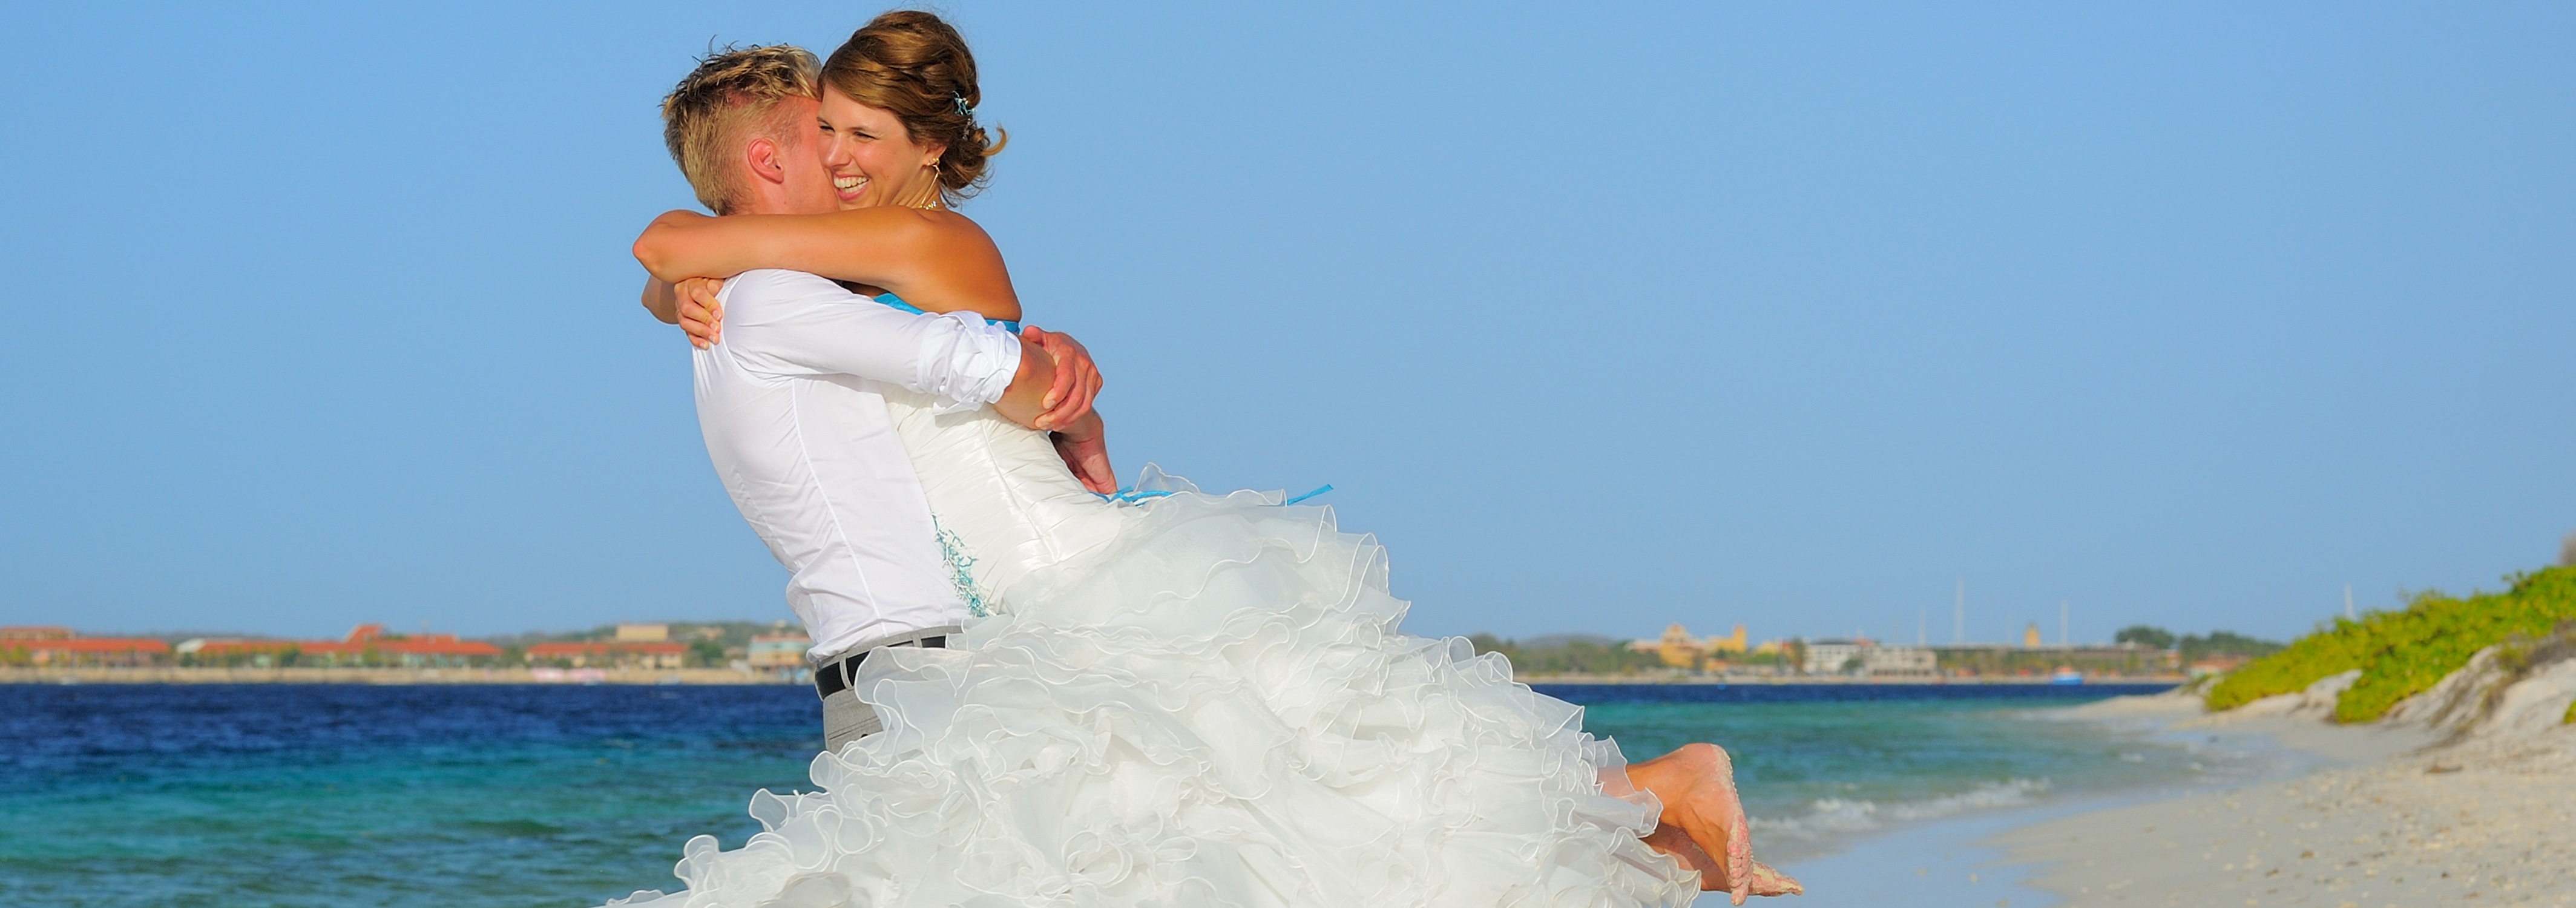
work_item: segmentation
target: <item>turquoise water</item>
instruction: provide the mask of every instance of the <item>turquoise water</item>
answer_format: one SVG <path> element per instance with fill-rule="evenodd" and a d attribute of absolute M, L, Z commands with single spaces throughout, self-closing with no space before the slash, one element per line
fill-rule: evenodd
<path fill-rule="evenodd" d="M 0 904 L 79 906 L 583 906 L 641 888 L 667 888 L 680 843 L 694 833 L 716 833 L 730 848 L 758 829 L 743 812 L 751 790 L 798 788 L 820 734 L 813 694 L 797 687 L 364 686 L 340 685 L 0 686 Z M 2034 689 L 2017 699 L 1852 699 L 1885 694 L 1848 686 L 1778 702 L 1619 702 L 1637 693 L 1573 687 L 1558 693 L 1588 706 L 1587 726 L 1640 759 L 1692 740 L 1717 740 L 1734 752 L 1763 851 L 1787 861 L 1875 828 L 2046 798 L 2189 780 L 2199 770 L 2185 748 L 2114 727 L 2053 717 L 2049 710 L 2107 692 L 2068 696 Z"/>
<path fill-rule="evenodd" d="M 1732 755 L 1759 852 L 1788 862 L 1820 854 L 1849 837 L 1894 826 L 2045 801 L 2205 781 L 2230 757 L 2136 728 L 2063 717 L 2063 708 L 2138 690 L 2053 688 L 2036 686 L 1976 688 L 1816 686 L 1735 688 L 1747 701 L 1690 702 L 1626 700 L 1618 690 L 1553 688 L 1550 692 L 1587 705 L 1586 728 L 1615 738 L 1632 761 L 1645 759 L 1698 739 L 1720 743 Z"/>

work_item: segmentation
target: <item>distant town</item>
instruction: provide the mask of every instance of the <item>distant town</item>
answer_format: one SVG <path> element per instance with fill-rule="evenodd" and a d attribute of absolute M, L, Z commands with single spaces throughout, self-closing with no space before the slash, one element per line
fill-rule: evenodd
<path fill-rule="evenodd" d="M 1555 635 L 1514 642 L 1480 634 L 1468 638 L 1478 651 L 1505 654 L 1522 678 L 1632 678 L 1643 680 L 1830 678 L 1887 680 L 2022 679 L 2072 683 L 2090 679 L 2146 680 L 2221 673 L 2279 648 L 2280 644 L 2220 631 L 2204 636 L 2175 634 L 2158 627 L 2139 625 L 2121 630 L 2110 644 L 2046 644 L 2036 623 L 2027 626 L 2019 643 L 1896 644 L 1866 638 L 1783 638 L 1750 644 L 1745 625 L 1735 625 L 1729 635 L 1695 636 L 1684 624 L 1674 623 L 1660 637 L 1625 641 L 1589 635 Z"/>
<path fill-rule="evenodd" d="M 0 680 L 44 680 L 74 669 L 108 680 L 387 680 L 405 677 L 454 681 L 763 683 L 805 679 L 808 637 L 785 622 L 626 622 L 582 631 L 464 639 L 452 634 L 396 631 L 381 623 L 361 623 L 337 639 L 299 639 L 191 633 L 132 636 L 92 636 L 64 626 L 0 626 Z M 1896 644 L 1865 638 L 1781 638 L 1752 643 L 1743 624 L 1722 635 L 1699 636 L 1675 622 L 1658 637 L 1628 640 L 1579 633 L 1508 641 L 1480 633 L 1467 638 L 1478 653 L 1502 653 L 1523 679 L 1665 682 L 1745 680 L 1828 680 L 1931 681 L 1974 679 L 2077 683 L 2092 679 L 2140 680 L 2221 673 L 2280 645 L 2224 632 L 2181 636 L 2144 624 L 2120 630 L 2111 644 L 2045 644 L 2035 623 L 2017 643 Z"/>
<path fill-rule="evenodd" d="M 0 626 L 0 668 L 99 668 L 521 670 L 529 681 L 598 681 L 612 671 L 624 673 L 713 669 L 739 675 L 743 681 L 790 680 L 805 670 L 809 637 L 780 621 L 765 625 L 751 622 L 630 622 L 570 633 L 462 639 L 453 634 L 396 632 L 379 623 L 359 624 L 339 639 L 293 639 L 241 636 L 91 636 L 63 626 Z"/>

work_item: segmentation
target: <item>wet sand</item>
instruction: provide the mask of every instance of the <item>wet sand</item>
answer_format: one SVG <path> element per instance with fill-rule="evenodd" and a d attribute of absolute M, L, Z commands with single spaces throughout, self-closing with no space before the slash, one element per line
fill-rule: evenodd
<path fill-rule="evenodd" d="M 2482 905 L 2576 905 L 2576 726 L 2439 747 L 2429 733 L 2400 729 L 2336 727 L 2305 717 L 2191 717 L 2183 712 L 2172 725 L 2177 732 L 2263 736 L 2315 759 L 2306 771 L 2223 789 L 2063 817 L 2009 831 L 1988 841 L 2016 862 L 2034 862 L 2028 884 L 2057 895 L 2067 906 L 2329 906 L 2333 908 Z M 2141 697 L 2115 708 L 2140 709 Z"/>

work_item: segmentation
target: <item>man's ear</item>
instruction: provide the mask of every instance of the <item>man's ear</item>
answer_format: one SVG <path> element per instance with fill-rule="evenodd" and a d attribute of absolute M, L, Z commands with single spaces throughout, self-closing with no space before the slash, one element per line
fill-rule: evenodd
<path fill-rule="evenodd" d="M 763 137 L 751 140 L 745 147 L 745 160 L 756 177 L 774 184 L 784 184 L 786 169 L 779 147 L 773 139 Z"/>

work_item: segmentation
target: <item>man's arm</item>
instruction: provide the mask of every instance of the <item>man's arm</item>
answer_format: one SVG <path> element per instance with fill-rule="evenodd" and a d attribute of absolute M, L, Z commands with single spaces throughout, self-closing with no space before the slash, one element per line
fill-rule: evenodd
<path fill-rule="evenodd" d="M 1087 413 L 1098 386 L 1095 369 L 1080 344 L 1032 329 L 1028 342 L 970 315 L 926 315 L 903 312 L 854 295 L 823 278 L 787 272 L 755 272 L 740 278 L 729 319 L 729 345 L 746 366 L 774 374 L 847 374 L 879 380 L 926 394 L 969 403 L 992 403 L 1001 415 L 1027 427 L 1051 430 L 1070 426 Z M 1092 380 L 1060 388 L 1058 379 L 1088 373 Z"/>

